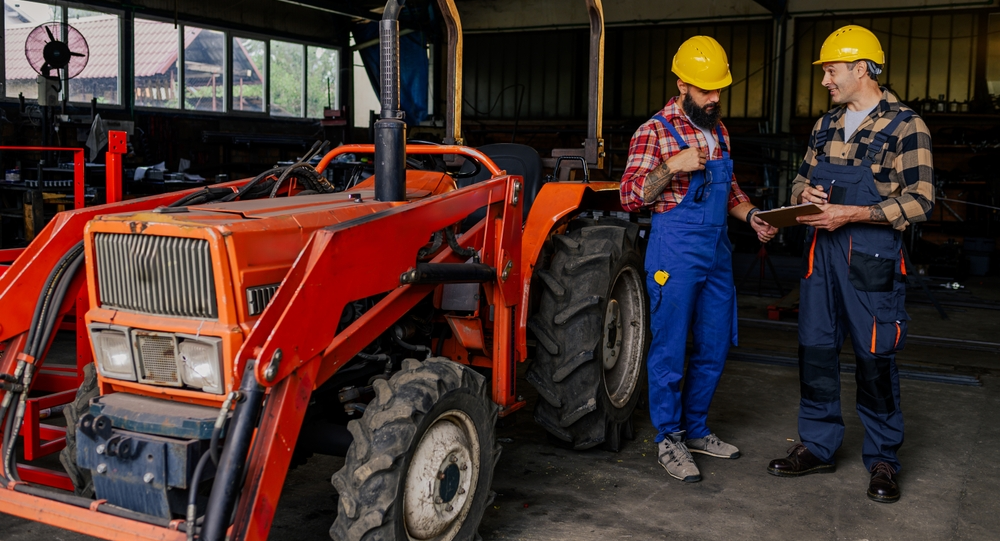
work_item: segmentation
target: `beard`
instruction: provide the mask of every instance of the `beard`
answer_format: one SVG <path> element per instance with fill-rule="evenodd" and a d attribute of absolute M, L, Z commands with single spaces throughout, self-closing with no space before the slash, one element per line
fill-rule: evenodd
<path fill-rule="evenodd" d="M 717 126 L 721 118 L 721 107 L 718 103 L 714 104 L 709 104 L 703 107 L 698 107 L 692 98 L 690 93 L 684 95 L 682 103 L 682 107 L 685 113 L 694 125 L 705 130 L 712 130 Z"/>

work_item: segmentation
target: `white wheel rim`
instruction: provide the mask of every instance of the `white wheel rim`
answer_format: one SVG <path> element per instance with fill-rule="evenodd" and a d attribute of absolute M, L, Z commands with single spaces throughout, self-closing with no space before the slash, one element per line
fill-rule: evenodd
<path fill-rule="evenodd" d="M 643 363 L 643 342 L 647 325 L 644 307 L 644 293 L 639 273 L 632 266 L 625 266 L 620 270 L 613 283 L 604 320 L 602 340 L 602 347 L 605 389 L 610 400 L 616 408 L 623 408 L 628 404 L 637 386 Z"/>
<path fill-rule="evenodd" d="M 408 539 L 415 541 L 449 541 L 455 538 L 469 511 L 474 498 L 480 470 L 480 454 L 478 433 L 470 417 L 462 411 L 451 410 L 439 416 L 426 431 L 418 443 L 410 463 L 404 487 L 403 508 Z"/>

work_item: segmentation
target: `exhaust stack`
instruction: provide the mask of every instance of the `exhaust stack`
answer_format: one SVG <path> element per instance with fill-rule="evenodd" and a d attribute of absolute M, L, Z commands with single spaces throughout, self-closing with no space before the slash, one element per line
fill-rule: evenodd
<path fill-rule="evenodd" d="M 399 110 L 400 93 L 399 66 L 398 15 L 405 0 L 388 0 L 379 25 L 380 49 L 380 91 L 381 111 L 380 118 L 375 124 L 375 198 L 380 201 L 405 201 L 405 124 L 403 120 L 404 113 Z"/>

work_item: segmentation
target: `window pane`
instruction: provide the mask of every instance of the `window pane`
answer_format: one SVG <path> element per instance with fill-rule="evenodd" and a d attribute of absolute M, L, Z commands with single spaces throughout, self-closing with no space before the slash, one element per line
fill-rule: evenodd
<path fill-rule="evenodd" d="M 185 26 L 184 59 L 185 108 L 190 110 L 213 111 L 225 111 L 224 97 L 225 91 L 224 76 L 225 54 L 225 37 L 223 32 Z"/>
<path fill-rule="evenodd" d="M 31 66 L 25 56 L 25 44 L 28 34 L 40 24 L 61 19 L 61 10 L 53 6 L 34 2 L 4 0 L 5 23 L 5 58 L 6 74 L 5 96 L 16 99 L 21 92 L 26 99 L 37 99 L 37 73 Z"/>
<path fill-rule="evenodd" d="M 307 116 L 311 118 L 322 118 L 324 107 L 339 108 L 337 92 L 338 84 L 338 71 L 339 51 L 332 49 L 309 46 L 308 51 L 308 61 Z"/>
<path fill-rule="evenodd" d="M 85 68 L 79 75 L 69 81 L 69 101 L 88 102 L 96 96 L 98 104 L 119 104 L 119 19 L 117 15 L 72 8 L 68 10 L 68 23 L 79 31 L 86 40 L 89 48 L 89 58 Z"/>
<path fill-rule="evenodd" d="M 265 78 L 264 70 L 265 66 L 266 42 L 252 39 L 234 37 L 232 46 L 233 64 L 232 87 L 233 85 L 232 110 L 238 111 L 265 112 L 265 90 L 264 86 Z"/>
<path fill-rule="evenodd" d="M 303 55 L 304 47 L 300 44 L 272 41 L 270 51 L 270 79 L 271 101 L 271 114 L 277 116 L 285 116 L 302 117 L 302 109 Z"/>
<path fill-rule="evenodd" d="M 175 108 L 179 107 L 177 88 L 178 66 L 178 31 L 172 23 L 166 23 L 136 18 L 134 24 L 134 45 L 135 106 L 143 106 Z"/>

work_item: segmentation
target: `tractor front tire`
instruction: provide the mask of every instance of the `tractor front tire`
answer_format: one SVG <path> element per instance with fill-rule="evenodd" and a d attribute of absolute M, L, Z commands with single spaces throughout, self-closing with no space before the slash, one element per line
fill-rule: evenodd
<path fill-rule="evenodd" d="M 622 439 L 632 439 L 631 415 L 645 390 L 646 356 L 649 345 L 649 305 L 645 287 L 645 275 L 638 225 L 611 217 L 598 220 L 579 219 L 571 223 L 566 234 L 552 236 L 552 257 L 547 267 L 536 271 L 533 286 L 541 289 L 538 308 L 527 324 L 536 339 L 535 358 L 527 373 L 527 380 L 538 390 L 539 398 L 534 413 L 535 420 L 551 434 L 576 449 L 585 449 L 603 444 L 606 449 L 618 452 Z"/>
<path fill-rule="evenodd" d="M 360 420 L 352 420 L 347 427 L 355 439 L 347 454 L 343 468 L 333 476 L 332 482 L 339 494 L 338 515 L 330 530 L 331 538 L 340 541 L 464 541 L 478 538 L 477 530 L 486 508 L 494 500 L 491 485 L 494 468 L 501 452 L 493 435 L 499 407 L 490 399 L 486 379 L 472 369 L 439 356 L 422 362 L 410 358 L 404 361 L 402 370 L 389 379 L 374 381 L 376 395 Z"/>
<path fill-rule="evenodd" d="M 85 365 L 83 370 L 84 374 L 83 381 L 75 396 L 74 401 L 67 405 L 63 411 L 66 421 L 65 446 L 59 455 L 59 459 L 73 483 L 75 495 L 90 497 L 94 496 L 94 487 L 90 470 L 80 468 L 77 462 L 77 451 L 76 428 L 80 418 L 89 411 L 91 400 L 99 395 L 96 370 L 94 364 Z"/>

